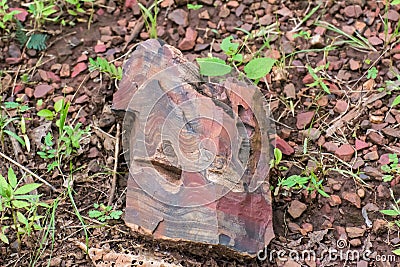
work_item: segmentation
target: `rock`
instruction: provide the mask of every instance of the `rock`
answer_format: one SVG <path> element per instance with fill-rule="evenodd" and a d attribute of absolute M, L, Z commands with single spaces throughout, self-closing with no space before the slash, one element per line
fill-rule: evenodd
<path fill-rule="evenodd" d="M 218 16 L 222 18 L 225 18 L 229 16 L 230 14 L 230 10 L 226 5 L 222 5 L 219 12 Z"/>
<path fill-rule="evenodd" d="M 78 57 L 77 62 L 83 62 L 88 60 L 88 56 L 86 54 L 82 54 Z"/>
<path fill-rule="evenodd" d="M 99 44 L 95 45 L 94 49 L 95 53 L 101 53 L 105 52 L 107 48 L 105 44 Z"/>
<path fill-rule="evenodd" d="M 298 233 L 302 230 L 301 228 L 298 224 L 291 222 L 289 222 L 288 225 L 289 230 L 294 233 Z"/>
<path fill-rule="evenodd" d="M 400 129 L 393 128 L 389 127 L 382 129 L 382 131 L 385 135 L 396 138 L 400 138 Z"/>
<path fill-rule="evenodd" d="M 238 1 L 234 1 L 232 0 L 228 2 L 227 5 L 228 7 L 232 8 L 236 8 L 240 5 Z"/>
<path fill-rule="evenodd" d="M 330 195 L 329 199 L 328 202 L 329 200 L 329 205 L 333 207 L 336 206 L 340 205 L 342 203 L 341 198 L 337 195 Z"/>
<path fill-rule="evenodd" d="M 368 262 L 364 260 L 361 260 L 357 262 L 357 266 L 355 267 L 368 267 Z"/>
<path fill-rule="evenodd" d="M 290 9 L 285 6 L 282 6 L 284 7 L 280 9 L 276 12 L 277 14 L 282 16 L 283 17 L 293 17 L 293 13 Z"/>
<path fill-rule="evenodd" d="M 360 157 L 357 157 L 354 162 L 352 168 L 354 169 L 352 170 L 357 170 L 365 164 L 364 160 Z"/>
<path fill-rule="evenodd" d="M 335 151 L 335 155 L 341 159 L 348 162 L 350 161 L 355 151 L 353 147 L 351 145 L 347 144 L 343 144 Z"/>
<path fill-rule="evenodd" d="M 348 81 L 351 77 L 351 73 L 348 71 L 342 69 L 340 70 L 339 71 L 337 75 L 338 78 L 344 81 Z"/>
<path fill-rule="evenodd" d="M 368 38 L 368 40 L 371 44 L 375 46 L 383 44 L 383 40 L 376 36 L 372 36 Z"/>
<path fill-rule="evenodd" d="M 371 176 L 375 178 L 379 178 L 383 176 L 382 175 L 380 171 L 378 169 L 371 166 L 366 166 L 363 170 L 363 171 L 366 175 Z"/>
<path fill-rule="evenodd" d="M 310 75 L 312 74 L 307 74 L 302 80 L 303 84 L 306 84 L 304 85 L 310 84 L 314 82 L 314 78 Z"/>
<path fill-rule="evenodd" d="M 299 129 L 303 129 L 308 125 L 310 124 L 315 114 L 314 110 L 309 112 L 298 113 L 297 118 L 296 127 Z"/>
<path fill-rule="evenodd" d="M 198 14 L 199 19 L 209 20 L 210 18 L 210 16 L 207 10 L 205 10 Z"/>
<path fill-rule="evenodd" d="M 294 153 L 294 149 L 284 140 L 279 137 L 278 136 L 275 140 L 275 144 L 276 148 L 277 148 L 281 150 L 282 154 L 286 155 L 290 155 Z"/>
<path fill-rule="evenodd" d="M 361 188 L 360 188 L 357 190 L 357 194 L 360 198 L 364 198 L 365 196 L 365 190 Z"/>
<path fill-rule="evenodd" d="M 387 13 L 387 18 L 390 20 L 398 22 L 396 21 L 398 21 L 400 16 L 398 12 L 396 10 L 390 9 Z M 386 19 L 386 16 L 385 17 Z"/>
<path fill-rule="evenodd" d="M 303 130 L 299 132 L 302 138 L 302 139 L 307 138 L 312 139 L 310 140 L 315 141 L 320 137 L 321 133 L 318 129 L 313 128 L 309 129 Z"/>
<path fill-rule="evenodd" d="M 362 237 L 364 234 L 366 230 L 367 229 L 356 227 L 346 227 L 346 232 L 349 238 L 353 238 Z"/>
<path fill-rule="evenodd" d="M 266 26 L 269 25 L 273 23 L 275 18 L 274 16 L 270 14 L 267 14 L 265 15 L 259 19 L 258 24 L 259 22 L 262 26 Z"/>
<path fill-rule="evenodd" d="M 358 239 L 353 239 L 349 241 L 350 245 L 353 247 L 357 247 L 361 246 L 362 243 L 360 239 L 356 238 Z"/>
<path fill-rule="evenodd" d="M 355 193 L 351 192 L 344 192 L 342 195 L 343 199 L 347 200 L 348 201 L 358 208 L 361 208 L 361 200 L 359 196 Z"/>
<path fill-rule="evenodd" d="M 24 91 L 26 95 L 30 98 L 32 98 L 34 95 L 34 89 L 28 87 L 24 89 L 26 90 Z"/>
<path fill-rule="evenodd" d="M 9 11 L 15 11 L 13 10 L 19 11 L 19 13 L 14 15 L 15 18 L 20 21 L 23 22 L 25 21 L 27 16 L 28 16 L 28 12 L 25 9 L 21 8 L 9 8 Z"/>
<path fill-rule="evenodd" d="M 34 96 L 37 100 L 37 98 L 41 98 L 50 93 L 53 91 L 53 87 L 51 85 L 45 84 L 40 84 L 35 87 Z"/>
<path fill-rule="evenodd" d="M 284 267 L 301 267 L 301 264 L 300 264 L 296 262 L 291 259 L 290 259 L 288 260 L 287 260 L 283 266 Z"/>
<path fill-rule="evenodd" d="M 62 91 L 63 94 L 69 94 L 74 92 L 75 91 L 73 87 L 67 86 L 65 86 Z"/>
<path fill-rule="evenodd" d="M 89 97 L 85 94 L 81 95 L 80 97 L 76 98 L 74 103 L 77 104 L 82 104 L 89 101 Z"/>
<path fill-rule="evenodd" d="M 352 59 L 349 60 L 350 69 L 354 71 L 359 69 L 361 65 L 359 61 Z"/>
<path fill-rule="evenodd" d="M 373 143 L 378 145 L 382 145 L 386 143 L 384 137 L 382 136 L 378 133 L 374 131 L 370 131 L 372 132 L 369 132 L 368 137 Z"/>
<path fill-rule="evenodd" d="M 328 105 L 329 101 L 329 100 L 328 96 L 324 95 L 322 96 L 317 100 L 317 104 L 322 107 L 324 107 Z"/>
<path fill-rule="evenodd" d="M 71 78 L 77 77 L 76 76 L 87 69 L 87 67 L 86 63 L 82 62 L 78 63 L 73 69 L 73 73 L 72 71 Z"/>
<path fill-rule="evenodd" d="M 101 35 L 111 36 L 112 34 L 111 28 L 110 26 L 106 26 L 104 27 L 100 27 L 99 30 Z"/>
<path fill-rule="evenodd" d="M 89 151 L 88 158 L 94 158 L 98 157 L 99 153 L 100 154 L 99 150 L 95 147 L 91 147 Z"/>
<path fill-rule="evenodd" d="M 236 7 L 235 13 L 237 17 L 240 17 L 245 9 L 246 7 L 246 6 L 242 4 L 241 3 L 237 9 Z M 265 16 L 259 19 L 259 23 L 264 26 L 268 24 L 262 24 L 261 21 Z"/>
<path fill-rule="evenodd" d="M 378 164 L 385 165 L 390 163 L 389 157 L 389 154 L 385 153 L 386 154 L 382 154 L 378 162 L 380 163 Z"/>
<path fill-rule="evenodd" d="M 70 68 L 69 64 L 62 64 L 62 66 L 60 72 L 60 77 L 69 77 L 70 75 Z"/>
<path fill-rule="evenodd" d="M 283 139 L 286 139 L 290 137 L 291 131 L 289 128 L 283 128 L 281 131 L 280 137 Z"/>
<path fill-rule="evenodd" d="M 377 187 L 377 189 L 376 190 L 378 198 L 387 199 L 390 197 L 390 192 L 388 188 L 381 184 Z"/>
<path fill-rule="evenodd" d="M 370 161 L 374 161 L 379 159 L 379 155 L 377 151 L 372 151 L 368 153 L 364 156 L 364 159 Z"/>
<path fill-rule="evenodd" d="M 372 231 L 374 232 L 379 235 L 380 235 L 386 232 L 388 224 L 385 220 L 381 219 L 377 219 L 373 222 Z"/>
<path fill-rule="evenodd" d="M 346 112 L 348 108 L 348 104 L 347 101 L 342 100 L 338 100 L 336 103 L 336 104 L 333 110 L 338 113 L 342 113 Z"/>
<path fill-rule="evenodd" d="M 11 58 L 20 58 L 21 56 L 21 51 L 17 45 L 13 44 L 11 44 L 8 49 L 8 54 L 9 54 Z"/>
<path fill-rule="evenodd" d="M 288 213 L 295 219 L 300 217 L 305 210 L 307 209 L 307 205 L 297 200 L 293 200 L 290 205 L 288 209 Z"/>
<path fill-rule="evenodd" d="M 371 128 L 371 122 L 368 120 L 363 120 L 360 125 L 361 129 L 366 130 Z"/>
<path fill-rule="evenodd" d="M 115 122 L 115 116 L 113 114 L 109 113 L 103 113 L 100 119 L 99 120 L 99 127 L 103 128 L 107 127 L 111 127 Z"/>
<path fill-rule="evenodd" d="M 336 143 L 332 142 L 327 142 L 323 144 L 323 148 L 325 148 L 328 152 L 332 152 L 333 153 L 338 149 L 338 145 Z"/>
<path fill-rule="evenodd" d="M 295 99 L 296 97 L 296 92 L 295 87 L 293 83 L 291 83 L 287 84 L 284 88 L 284 90 L 283 90 L 287 97 L 290 98 Z"/>
<path fill-rule="evenodd" d="M 188 27 L 186 30 L 185 38 L 179 43 L 178 48 L 181 50 L 186 51 L 191 49 L 195 46 L 196 40 L 198 34 L 197 31 L 193 30 L 192 28 Z"/>
<path fill-rule="evenodd" d="M 358 18 L 362 13 L 362 8 L 358 5 L 350 5 L 345 8 L 344 11 L 345 16 L 349 17 L 350 18 Z"/>
<path fill-rule="evenodd" d="M 189 22 L 188 21 L 188 14 L 185 10 L 181 9 L 175 9 L 175 10 L 170 13 L 169 12 L 168 19 L 169 19 L 179 25 L 185 27 L 187 27 Z"/>
<path fill-rule="evenodd" d="M 369 144 L 359 139 L 356 139 L 355 142 L 355 148 L 357 151 L 362 150 L 369 147 Z"/>
<path fill-rule="evenodd" d="M 127 33 L 127 28 L 125 26 L 121 26 L 115 25 L 116 26 L 112 26 L 111 28 L 114 33 L 119 36 L 125 36 Z"/>

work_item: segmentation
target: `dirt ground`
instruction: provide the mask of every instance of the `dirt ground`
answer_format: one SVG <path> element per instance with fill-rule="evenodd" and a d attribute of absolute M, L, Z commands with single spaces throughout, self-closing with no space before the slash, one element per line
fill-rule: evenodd
<path fill-rule="evenodd" d="M 37 189 L 42 201 L 50 204 L 59 201 L 54 214 L 54 236 L 48 236 L 44 245 L 39 246 L 45 230 L 35 231 L 29 236 L 24 235 L 20 252 L 14 229 L 7 230 L 9 244 L 0 242 L 0 266 L 123 266 L 122 262 L 132 262 L 133 266 L 236 266 L 399 266 L 400 258 L 394 252 L 400 243 L 398 216 L 383 215 L 380 210 L 396 209 L 395 201 L 400 195 L 400 168 L 393 167 L 391 180 L 382 179 L 386 173 L 380 167 L 389 163 L 389 155 L 400 154 L 400 108 L 394 102 L 400 91 L 400 51 L 398 26 L 400 5 L 392 5 L 382 1 L 276 1 L 223 1 L 201 0 L 189 3 L 203 5 L 197 10 L 189 9 L 186 1 L 165 0 L 161 2 L 157 22 L 158 37 L 171 45 L 181 49 L 189 60 L 210 55 L 227 59 L 220 46 L 224 38 L 230 36 L 245 43 L 245 61 L 256 54 L 277 59 L 274 69 L 257 84 L 269 102 L 280 140 L 277 146 L 284 152 L 281 164 L 270 172 L 270 184 L 275 188 L 283 178 L 311 169 L 322 182 L 323 190 L 331 197 L 324 197 L 316 191 L 292 188 L 273 189 L 274 231 L 276 236 L 267 247 L 267 259 L 245 257 L 220 247 L 179 242 L 160 241 L 134 232 L 125 225 L 123 217 L 102 223 L 88 216 L 95 203 L 107 203 L 112 185 L 117 124 L 122 124 L 122 118 L 111 111 L 112 97 L 117 88 L 115 82 L 106 75 L 88 70 L 89 58 L 103 57 L 121 67 L 138 42 L 150 38 L 146 26 L 138 27 L 142 15 L 136 0 L 116 1 L 94 1 L 92 17 L 89 12 L 75 16 L 64 14 L 67 25 L 46 21 L 35 31 L 49 35 L 46 49 L 39 51 L 21 46 L 16 37 L 14 21 L 8 33 L 3 29 L 0 41 L 0 90 L 2 113 L 11 116 L 19 116 L 15 110 L 6 109 L 2 103 L 20 101 L 31 108 L 23 113 L 32 147 L 29 152 L 5 134 L 2 152 L 45 180 L 58 190 L 53 192 L 46 184 Z M 91 136 L 76 154 L 61 167 L 63 172 L 46 170 L 50 161 L 39 157 L 40 146 L 34 141 L 45 121 L 36 114 L 40 110 L 51 106 L 63 96 L 71 101 L 68 122 L 75 120 L 91 128 Z M 128 171 L 124 158 L 120 153 L 118 161 L 116 190 L 112 203 L 113 209 L 124 211 Z M 10 166 L 20 178 L 26 171 L 0 156 L 0 173 L 5 177 Z M 306 86 L 316 82 L 307 66 L 313 69 L 327 64 L 318 74 L 330 93 L 324 91 L 321 85 Z M 34 20 L 30 14 L 17 17 L 28 31 L 34 28 Z M 73 192 L 69 195 L 65 186 L 70 170 L 69 162 L 73 163 Z M 315 252 L 316 258 L 287 257 L 293 251 L 300 253 L 306 251 Z M 27 9 L 25 2 L 9 1 L 9 7 Z M 9 124 L 11 130 L 23 136 L 17 120 Z M 57 126 L 53 123 L 46 127 L 57 136 Z M 74 205 L 88 226 L 83 229 Z M 85 233 L 87 229 L 89 255 L 85 253 Z M 81 4 L 85 10 L 92 10 L 91 3 Z M 333 25 L 337 31 L 327 28 L 323 21 Z M 1 226 L 13 223 L 6 219 Z M 24 73 L 30 78 L 27 82 L 23 77 Z M 277 257 L 279 250 L 285 257 Z M 39 145 L 44 136 L 39 134 Z"/>

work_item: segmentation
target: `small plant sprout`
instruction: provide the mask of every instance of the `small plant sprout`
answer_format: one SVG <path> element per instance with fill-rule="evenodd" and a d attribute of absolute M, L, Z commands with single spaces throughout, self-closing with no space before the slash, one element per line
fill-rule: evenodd
<path fill-rule="evenodd" d="M 102 222 L 106 222 L 104 221 L 109 220 L 113 219 L 116 220 L 120 219 L 121 215 L 122 215 L 122 211 L 118 210 L 112 210 L 112 206 L 106 206 L 103 204 L 98 204 L 96 203 L 92 206 L 94 206 L 94 209 L 89 211 L 89 217 L 92 218 L 96 219 Z"/>
<path fill-rule="evenodd" d="M 287 167 L 283 166 L 279 166 L 280 163 L 282 159 L 282 153 L 280 149 L 278 148 L 274 148 L 274 159 L 271 159 L 270 162 L 270 168 L 277 168 L 281 171 L 283 171 L 287 170 Z"/>
<path fill-rule="evenodd" d="M 26 184 L 21 186 L 13 169 L 9 167 L 8 172 L 7 179 L 0 174 L 0 212 L 1 216 L 0 221 L 1 225 L 0 234 L 0 240 L 5 243 L 9 244 L 9 239 L 6 235 L 6 231 L 9 227 L 14 230 L 16 234 L 19 248 L 21 248 L 21 234 L 25 234 L 30 235 L 33 230 L 40 230 L 41 228 L 39 224 L 37 224 L 38 220 L 42 218 L 42 216 L 37 216 L 36 213 L 38 206 L 47 207 L 49 206 L 47 204 L 39 202 L 39 195 L 34 195 L 29 193 L 40 187 L 42 184 L 34 183 Z M 13 221 L 9 226 L 5 223 L 9 220 Z M 6 216 L 11 213 L 11 218 Z"/>
<path fill-rule="evenodd" d="M 309 65 L 307 65 L 307 70 L 314 80 L 314 82 L 310 84 L 307 84 L 308 87 L 321 87 L 326 93 L 330 94 L 330 91 L 328 87 L 325 83 L 323 78 L 316 74 L 322 70 L 327 69 L 329 65 L 329 63 L 325 64 L 327 65 L 322 65 L 315 68 L 315 69 L 313 68 Z"/>
<path fill-rule="evenodd" d="M 89 70 L 92 71 L 97 70 L 110 76 L 112 79 L 121 80 L 123 72 L 121 67 L 117 67 L 113 64 L 109 62 L 105 59 L 97 56 L 96 60 L 89 58 Z"/>
<path fill-rule="evenodd" d="M 383 177 L 383 181 L 385 182 L 389 182 L 393 180 L 395 177 L 400 176 L 400 168 L 398 156 L 397 154 L 390 154 L 388 155 L 389 159 L 389 163 L 381 166 L 381 170 L 386 174 Z"/>
<path fill-rule="evenodd" d="M 375 79 L 377 77 L 378 73 L 378 71 L 376 67 L 375 66 L 371 68 L 370 68 L 367 73 L 367 79 Z"/>
<path fill-rule="evenodd" d="M 394 196 L 393 190 L 391 189 L 390 188 L 390 193 L 394 203 L 392 205 L 392 209 L 380 210 L 381 213 L 385 215 L 390 216 L 394 218 L 396 218 L 394 222 L 397 226 L 398 227 L 400 228 L 400 220 L 398 219 L 397 219 L 400 215 L 400 209 L 399 205 L 400 199 L 396 200 L 396 199 Z M 392 252 L 397 255 L 400 256 L 400 249 L 395 249 L 397 250 L 393 250 Z"/>
<path fill-rule="evenodd" d="M 276 196 L 278 193 L 279 188 L 283 188 L 287 190 L 295 189 L 294 190 L 304 189 L 310 192 L 315 191 L 316 191 L 321 195 L 325 197 L 329 197 L 329 195 L 325 192 L 322 184 L 323 180 L 318 177 L 314 172 L 315 171 L 309 171 L 309 175 L 292 175 L 286 178 L 280 179 L 277 186 L 275 193 Z"/>
<path fill-rule="evenodd" d="M 148 8 L 147 8 L 139 2 L 138 4 L 141 10 L 145 23 L 145 24 L 150 36 L 150 38 L 157 39 L 157 18 L 159 11 L 158 5 L 158 1 L 157 0 Z M 153 14 L 152 12 L 153 9 Z"/>
<path fill-rule="evenodd" d="M 258 57 L 250 60 L 244 67 L 244 72 L 248 78 L 254 80 L 256 84 L 260 79 L 264 77 L 269 73 L 276 62 L 276 60 L 268 57 Z M 211 77 L 216 76 L 222 76 L 231 72 L 232 67 L 223 60 L 218 58 L 212 57 L 207 58 L 197 58 L 196 60 L 200 67 L 200 74 Z M 243 55 L 239 53 L 240 49 L 240 44 L 232 42 L 233 38 L 234 37 L 230 36 L 223 39 L 220 47 L 228 57 L 228 61 L 232 64 L 236 63 L 241 64 L 243 63 Z"/>
<path fill-rule="evenodd" d="M 204 6 L 200 4 L 189 4 L 188 2 L 187 7 L 189 10 L 197 10 L 202 8 Z"/>
<path fill-rule="evenodd" d="M 11 21 L 12 22 L 14 15 L 21 13 L 18 10 L 8 11 L 9 7 L 7 3 L 9 1 L 5 0 L 0 0 L 0 28 L 4 30 L 4 29 L 8 31 L 8 25 Z"/>

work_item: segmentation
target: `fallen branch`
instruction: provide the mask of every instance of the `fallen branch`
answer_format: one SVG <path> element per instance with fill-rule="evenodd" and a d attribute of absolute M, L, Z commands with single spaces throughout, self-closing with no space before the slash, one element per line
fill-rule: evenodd
<path fill-rule="evenodd" d="M 0 151 L 0 156 L 4 158 L 20 168 L 26 172 L 30 174 L 37 179 L 49 187 L 54 191 L 57 191 L 57 189 L 45 180 L 36 174 L 31 171 L 27 168 L 23 166 L 19 163 L 1 152 Z"/>

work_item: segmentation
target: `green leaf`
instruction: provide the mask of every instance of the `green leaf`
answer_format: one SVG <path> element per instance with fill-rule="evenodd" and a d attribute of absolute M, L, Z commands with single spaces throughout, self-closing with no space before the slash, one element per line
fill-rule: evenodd
<path fill-rule="evenodd" d="M 243 62 L 243 55 L 241 54 L 236 54 L 232 56 L 232 60 L 234 61 L 241 62 L 239 63 Z"/>
<path fill-rule="evenodd" d="M 30 205 L 31 204 L 25 201 L 15 200 L 14 200 L 11 202 L 14 207 L 18 209 L 23 208 L 29 207 Z"/>
<path fill-rule="evenodd" d="M 4 102 L 4 107 L 7 109 L 14 109 L 19 107 L 20 105 L 19 103 L 13 102 Z"/>
<path fill-rule="evenodd" d="M 11 190 L 10 186 L 4 177 L 0 174 L 0 195 L 4 197 L 6 197 L 7 193 Z"/>
<path fill-rule="evenodd" d="M 276 164 L 279 164 L 282 159 L 282 153 L 279 148 L 274 148 L 274 155 Z"/>
<path fill-rule="evenodd" d="M 190 10 L 197 10 L 203 7 L 203 5 L 199 4 L 187 4 L 187 8 Z"/>
<path fill-rule="evenodd" d="M 104 214 L 100 211 L 96 210 L 90 210 L 89 213 L 88 212 L 90 218 L 97 218 L 103 215 Z"/>
<path fill-rule="evenodd" d="M 13 189 L 14 188 L 15 188 L 17 184 L 17 180 L 16 175 L 13 169 L 10 167 L 8 170 L 8 179 L 9 183 Z"/>
<path fill-rule="evenodd" d="M 11 137 L 17 140 L 21 145 L 25 147 L 25 145 L 26 145 L 24 140 L 19 136 L 13 132 L 12 132 L 8 130 L 4 130 L 3 132 L 7 134 Z"/>
<path fill-rule="evenodd" d="M 382 178 L 382 179 L 384 182 L 388 182 L 392 181 L 394 177 L 391 175 L 384 175 Z"/>
<path fill-rule="evenodd" d="M 376 67 L 373 67 L 369 69 L 367 73 L 367 79 L 375 79 L 377 77 L 378 71 Z"/>
<path fill-rule="evenodd" d="M 9 240 L 8 240 L 7 236 L 4 235 L 6 234 L 0 233 L 0 240 L 5 243 L 8 244 L 9 244 Z"/>
<path fill-rule="evenodd" d="M 18 188 L 14 193 L 16 195 L 21 195 L 26 194 L 36 189 L 42 185 L 43 184 L 35 183 L 29 183 L 31 184 L 26 184 Z"/>
<path fill-rule="evenodd" d="M 396 5 L 400 4 L 400 0 L 393 0 L 391 3 L 391 5 Z M 398 253 L 398 255 L 399 255 L 399 254 Z"/>
<path fill-rule="evenodd" d="M 232 55 L 236 54 L 237 51 L 239 47 L 239 44 L 237 43 L 232 43 L 233 37 L 231 36 L 224 38 L 220 46 L 220 47 L 226 54 L 231 56 Z"/>
<path fill-rule="evenodd" d="M 110 217 L 113 219 L 119 219 L 122 214 L 122 211 L 116 210 L 118 211 L 113 211 L 110 213 Z"/>
<path fill-rule="evenodd" d="M 329 198 L 330 197 L 329 194 L 328 194 L 324 191 L 321 189 L 316 190 L 320 193 L 318 194 L 320 194 L 325 197 Z"/>
<path fill-rule="evenodd" d="M 64 105 L 64 99 L 61 99 L 57 101 L 54 105 L 54 109 L 57 113 L 60 112 Z"/>
<path fill-rule="evenodd" d="M 54 113 L 51 111 L 47 109 L 42 109 L 44 110 L 41 110 L 36 114 L 41 117 L 45 117 L 47 121 L 48 120 L 53 120 L 54 116 Z"/>
<path fill-rule="evenodd" d="M 394 100 L 392 104 L 391 103 L 391 107 L 394 107 L 398 105 L 399 103 L 400 105 L 400 95 L 398 95 Z"/>
<path fill-rule="evenodd" d="M 209 76 L 221 76 L 230 73 L 232 69 L 232 67 L 228 65 L 221 59 L 213 57 L 209 57 L 211 58 L 197 58 L 196 60 L 200 67 L 200 72 L 202 75 Z"/>
<path fill-rule="evenodd" d="M 264 57 L 266 58 L 259 58 L 253 59 L 249 62 L 247 64 L 244 68 L 244 71 L 249 79 L 253 79 L 254 80 L 262 78 L 270 72 L 272 68 L 276 61 L 275 59 Z"/>
<path fill-rule="evenodd" d="M 392 253 L 394 253 L 396 255 L 400 256 L 400 249 L 395 249 L 397 250 L 393 250 Z M 399 2 L 400 4 L 400 1 Z"/>
<path fill-rule="evenodd" d="M 394 210 L 381 210 L 380 212 L 385 215 L 392 216 L 396 216 L 400 215 L 399 212 L 398 212 Z"/>
<path fill-rule="evenodd" d="M 28 221 L 27 219 L 22 213 L 18 211 L 17 214 L 18 221 L 26 225 L 30 223 Z"/>

